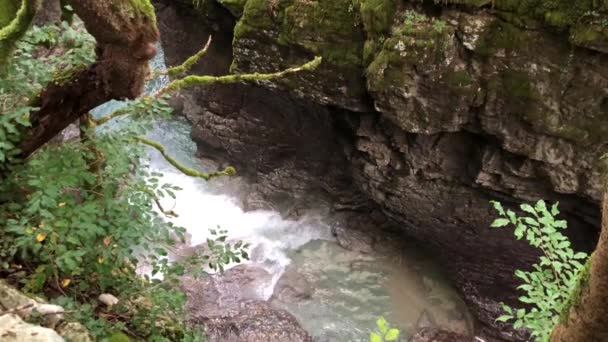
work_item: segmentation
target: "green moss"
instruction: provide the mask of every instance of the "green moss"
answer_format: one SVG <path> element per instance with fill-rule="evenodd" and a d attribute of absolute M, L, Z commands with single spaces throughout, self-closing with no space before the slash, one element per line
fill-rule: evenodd
<path fill-rule="evenodd" d="M 492 56 L 501 50 L 512 50 L 521 47 L 522 41 L 524 37 L 522 30 L 511 24 L 500 20 L 494 20 L 482 35 L 476 47 L 475 52 L 483 56 Z"/>
<path fill-rule="evenodd" d="M 533 19 L 555 29 L 565 32 L 570 32 L 574 29 L 584 31 L 588 31 L 590 25 L 592 26 L 598 23 L 604 23 L 608 22 L 608 2 L 595 0 L 484 0 L 446 0 L 447 3 L 478 7 L 481 6 L 491 6 L 500 13 L 502 17 L 514 24 L 529 27 Z M 599 35 L 589 35 L 583 41 L 585 46 L 594 48 L 597 45 L 608 46 L 608 34 L 601 34 Z M 578 45 L 580 40 L 573 35 L 572 42 Z"/>
<path fill-rule="evenodd" d="M 125 334 L 121 332 L 117 332 L 112 334 L 106 339 L 107 341 L 108 342 L 131 342 L 131 339 Z"/>
<path fill-rule="evenodd" d="M 392 25 L 397 8 L 397 4 L 396 0 L 363 0 L 360 5 L 360 11 L 361 19 L 368 36 L 375 36 L 389 33 L 391 25 Z"/>
<path fill-rule="evenodd" d="M 233 16 L 237 17 L 241 17 L 244 11 L 245 6 L 247 2 L 247 0 L 218 0 L 218 2 L 229 10 Z"/>
<path fill-rule="evenodd" d="M 591 273 L 590 270 L 591 269 L 592 257 L 589 257 L 587 261 L 584 265 L 579 274 L 577 280 L 575 287 L 573 288 L 567 301 L 565 302 L 560 314 L 560 322 L 567 325 L 571 308 L 580 305 L 581 296 L 588 285 Z"/>
<path fill-rule="evenodd" d="M 155 10 L 153 6 L 149 0 L 128 0 L 134 11 L 134 15 L 142 15 L 146 18 L 150 20 L 154 23 L 156 23 L 156 17 Z"/>
<path fill-rule="evenodd" d="M 17 10 L 15 10 L 14 5 L 9 5 L 5 0 L 0 8 L 1 12 L 5 10 L 8 12 L 3 13 L 0 19 L 4 23 L 0 28 L 0 75 L 3 75 L 5 69 L 8 64 L 8 60 L 12 52 L 17 41 L 24 35 L 31 23 L 39 5 L 39 1 L 27 1 L 23 0 L 21 7 Z"/>
<path fill-rule="evenodd" d="M 474 83 L 474 80 L 466 70 L 456 71 L 448 72 L 445 76 L 445 81 L 450 88 L 455 89 L 462 89 Z"/>
<path fill-rule="evenodd" d="M 272 29 L 275 24 L 275 18 L 273 18 L 275 11 L 279 9 L 274 7 L 271 0 L 248 0 L 244 7 L 242 16 L 235 26 L 234 33 L 234 39 L 237 40 L 241 38 L 250 37 L 254 36 L 260 32 L 257 31 Z"/>
<path fill-rule="evenodd" d="M 502 76 L 504 89 L 505 89 L 507 98 L 514 100 L 521 100 L 525 101 L 533 99 L 533 90 L 530 79 L 527 73 L 521 71 L 509 70 L 505 70 Z"/>
<path fill-rule="evenodd" d="M 582 113 L 561 113 L 545 107 L 544 101 L 540 97 L 534 85 L 526 72 L 522 71 L 507 70 L 503 72 L 496 82 L 488 82 L 488 88 L 498 92 L 507 100 L 512 112 L 533 126 L 540 132 L 571 141 L 581 146 L 588 146 L 604 142 L 608 133 L 608 116 L 603 105 L 603 95 L 602 90 L 588 87 L 579 88 L 586 94 L 581 94 L 581 98 L 597 98 L 597 106 L 593 108 L 588 108 Z M 559 82 L 559 77 L 545 80 L 549 82 Z M 575 93 L 570 95 L 576 97 Z"/>
<path fill-rule="evenodd" d="M 19 4 L 14 1 L 0 0 L 0 29 L 6 26 L 15 18 L 16 14 L 19 9 Z"/>
<path fill-rule="evenodd" d="M 432 19 L 414 11 L 408 11 L 402 15 L 400 21 L 393 29 L 393 35 L 384 42 L 381 49 L 367 68 L 368 85 L 371 91 L 382 91 L 393 86 L 402 86 L 411 76 L 407 74 L 408 64 L 423 66 L 430 65 L 436 65 L 445 59 L 445 47 L 453 33 L 453 29 L 444 22 Z M 456 77 L 461 76 L 456 73 Z"/>
<path fill-rule="evenodd" d="M 390 38 L 385 43 L 381 51 L 377 54 L 375 59 L 371 62 L 366 71 L 369 87 L 373 91 L 381 91 L 390 87 L 403 84 L 407 80 L 408 76 L 401 70 L 407 61 L 393 48 L 400 41 L 394 38 Z"/>
<path fill-rule="evenodd" d="M 590 25 L 580 25 L 576 26 L 571 29 L 571 39 L 574 44 L 586 47 L 590 47 L 598 49 L 604 52 L 608 52 L 608 24 L 600 25 Z M 606 22 L 608 23 L 608 18 Z"/>
<path fill-rule="evenodd" d="M 299 0 L 286 7 L 283 13 L 279 37 L 279 42 L 285 45 L 300 45 L 317 55 L 323 56 L 325 61 L 340 66 L 357 67 L 362 65 L 362 54 L 364 38 L 357 13 L 347 10 L 352 0 L 331 0 L 305 1 Z"/>

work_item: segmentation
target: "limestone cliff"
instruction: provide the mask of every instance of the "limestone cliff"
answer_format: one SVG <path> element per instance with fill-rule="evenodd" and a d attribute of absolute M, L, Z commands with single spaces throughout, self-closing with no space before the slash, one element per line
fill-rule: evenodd
<path fill-rule="evenodd" d="M 304 200 L 309 193 L 322 192 L 335 203 L 335 210 L 370 211 L 379 210 L 408 234 L 436 250 L 487 334 L 518 341 L 522 336 L 495 322 L 501 302 L 516 302 L 514 269 L 528 267 L 537 255 L 525 243 L 515 241 L 509 232 L 490 231 L 488 227 L 494 215 L 487 201 L 495 199 L 511 204 L 543 198 L 559 202 L 571 226 L 570 233 L 578 249 L 590 249 L 596 240 L 601 195 L 599 158 L 605 153 L 608 120 L 608 2 L 593 0 L 450 0 L 434 1 L 374 0 L 213 0 L 191 2 L 183 0 L 181 6 L 169 1 L 158 1 L 160 24 L 169 64 L 175 64 L 198 49 L 209 34 L 214 34 L 214 44 L 207 59 L 194 70 L 207 73 L 275 71 L 321 55 L 325 61 L 320 69 L 273 83 L 222 86 L 182 93 L 182 111 L 194 123 L 193 136 L 203 154 L 221 153 L 259 184 L 261 193 L 274 202 L 288 196 Z"/>

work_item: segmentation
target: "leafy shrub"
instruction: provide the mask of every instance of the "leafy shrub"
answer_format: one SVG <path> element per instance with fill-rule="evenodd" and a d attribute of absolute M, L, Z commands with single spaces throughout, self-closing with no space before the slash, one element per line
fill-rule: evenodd
<path fill-rule="evenodd" d="M 558 323 L 561 312 L 566 308 L 571 294 L 576 288 L 578 276 L 584 268 L 583 264 L 588 257 L 586 253 L 580 252 L 576 253 L 572 250 L 570 240 L 559 231 L 567 228 L 567 221 L 555 218 L 559 213 L 557 202 L 549 208 L 543 200 L 539 200 L 534 206 L 524 203 L 520 207 L 528 216 L 520 216 L 511 210 L 505 210 L 499 202 L 491 202 L 500 216 L 491 225 L 496 228 L 502 228 L 510 225 L 515 227 L 514 234 L 518 240 L 525 238 L 531 246 L 536 247 L 542 252 L 539 263 L 532 265 L 532 271 L 516 270 L 515 276 L 521 280 L 523 284 L 517 287 L 526 294 L 518 298 L 522 303 L 527 304 L 529 309 L 525 308 L 515 309 L 503 304 L 504 314 L 496 320 L 504 322 L 513 321 L 515 329 L 524 328 L 529 329 L 533 338 L 537 341 L 548 341 L 554 326 Z"/>
<path fill-rule="evenodd" d="M 71 319 L 83 322 L 97 340 L 121 331 L 134 338 L 149 341 L 198 341 L 203 338 L 201 332 L 188 324 L 184 309 L 185 295 L 177 289 L 178 278 L 191 269 L 202 271 L 204 265 L 222 272 L 226 264 L 246 259 L 248 245 L 239 242 L 233 245 L 226 242 L 226 230 L 212 230 L 212 238 L 208 240 L 208 252 L 171 262 L 170 257 L 176 254 L 178 245 L 185 242 L 185 229 L 175 226 L 166 219 L 167 213 L 160 206 L 160 200 L 167 196 L 175 198 L 180 188 L 159 182 L 162 174 L 149 172 L 145 162 L 147 154 L 136 138 L 149 130 L 155 120 L 169 116 L 171 109 L 163 97 L 154 98 L 144 97 L 133 101 L 123 108 L 119 119 L 129 117 L 129 125 L 109 130 L 96 131 L 94 125 L 81 124 L 81 139 L 46 146 L 22 163 L 12 163 L 11 157 L 19 152 L 16 146 L 20 138 L 20 128 L 29 125 L 29 102 L 50 82 L 60 82 L 95 60 L 94 41 L 88 34 L 64 24 L 60 27 L 33 28 L 19 45 L 6 77 L 0 83 L 0 162 L 6 171 L 0 187 L 0 275 L 26 271 L 20 282 L 25 291 L 45 297 L 67 309 Z M 96 299 L 102 293 L 114 294 L 119 300 L 118 304 L 106 308 Z M 150 270 L 143 275 L 141 269 Z"/>

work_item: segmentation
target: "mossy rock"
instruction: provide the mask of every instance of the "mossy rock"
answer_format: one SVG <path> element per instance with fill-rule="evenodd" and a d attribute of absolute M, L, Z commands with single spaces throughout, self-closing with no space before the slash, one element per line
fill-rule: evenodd
<path fill-rule="evenodd" d="M 237 18 L 242 16 L 247 0 L 218 0 L 218 2 L 229 10 L 233 16 L 237 17 Z"/>
<path fill-rule="evenodd" d="M 351 0 L 321 0 L 319 1 L 294 1 L 292 5 L 286 8 L 284 12 L 282 26 L 279 38 L 280 43 L 288 45 L 302 45 L 315 54 L 320 55 L 327 61 L 335 65 L 352 66 L 356 67 L 362 65 L 362 52 L 364 37 L 356 14 L 345 9 L 351 4 Z"/>
<path fill-rule="evenodd" d="M 239 72 L 260 71 L 270 72 L 282 69 L 308 61 L 314 56 L 323 56 L 323 63 L 316 71 L 291 76 L 275 83 L 308 97 L 314 97 L 322 103 L 337 104 L 350 109 L 359 110 L 368 109 L 365 99 L 366 90 L 363 75 L 363 48 L 365 37 L 358 12 L 347 10 L 352 0 L 248 0 L 244 7 L 243 14 L 235 27 L 233 45 L 235 53 L 231 70 Z"/>
<path fill-rule="evenodd" d="M 391 36 L 384 41 L 380 50 L 366 70 L 368 89 L 375 101 L 376 108 L 387 118 L 408 132 L 430 134 L 446 131 L 456 131 L 469 121 L 471 117 L 470 106 L 477 101 L 478 83 L 466 68 L 466 64 L 457 57 L 454 28 L 446 22 L 436 18 L 431 18 L 419 12 L 413 11 L 397 13 L 391 32 Z"/>
<path fill-rule="evenodd" d="M 494 20 L 479 39 L 475 52 L 483 56 L 489 57 L 506 50 L 514 50 L 521 49 L 525 41 L 526 36 L 524 31 L 512 24 L 501 20 Z"/>
<path fill-rule="evenodd" d="M 409 11 L 403 15 L 402 21 L 392 28 L 392 36 L 384 41 L 382 48 L 368 67 L 366 73 L 368 77 L 368 86 L 371 91 L 380 91 L 391 86 L 401 86 L 406 76 L 403 71 L 403 67 L 409 64 L 417 64 L 424 67 L 440 64 L 445 58 L 446 47 L 452 45 L 451 38 L 454 34 L 454 29 L 449 26 L 444 26 L 445 22 L 438 26 L 439 20 L 429 18 L 417 12 Z"/>
<path fill-rule="evenodd" d="M 363 0 L 360 5 L 360 9 L 361 19 L 368 36 L 375 36 L 389 33 L 397 10 L 397 0 Z"/>
<path fill-rule="evenodd" d="M 476 7 L 493 7 L 501 17 L 516 25 L 523 26 L 533 26 L 532 21 L 537 21 L 560 32 L 566 32 L 570 34 L 569 38 L 573 44 L 605 52 L 608 51 L 608 7 L 607 1 L 587 0 L 446 0 L 447 3 Z"/>

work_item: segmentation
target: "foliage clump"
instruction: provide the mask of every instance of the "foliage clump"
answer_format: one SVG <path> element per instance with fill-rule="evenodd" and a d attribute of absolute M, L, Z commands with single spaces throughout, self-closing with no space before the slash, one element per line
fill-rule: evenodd
<path fill-rule="evenodd" d="M 180 188 L 160 182 L 162 174 L 150 172 L 146 164 L 147 154 L 139 138 L 151 128 L 154 121 L 169 116 L 171 109 L 166 102 L 166 96 L 144 97 L 129 103 L 117 114 L 110 114 L 107 120 L 85 116 L 81 119 L 80 138 L 47 145 L 24 162 L 15 159 L 23 129 L 29 126 L 29 112 L 36 109 L 28 105 L 48 84 L 69 79 L 74 72 L 88 66 L 95 61 L 95 40 L 76 26 L 64 23 L 60 26 L 33 27 L 19 43 L 4 77 L 0 81 L 0 160 L 2 179 L 0 187 L 0 276 L 11 276 L 24 291 L 47 299 L 66 308 L 69 320 L 84 322 L 96 340 L 123 332 L 135 339 L 155 341 L 200 341 L 203 333 L 187 323 L 188 318 L 184 308 L 186 297 L 176 287 L 179 278 L 190 268 L 202 272 L 204 265 L 221 272 L 226 264 L 247 259 L 247 244 L 228 244 L 225 230 L 213 230 L 207 253 L 181 258 L 178 253 L 178 246 L 186 242 L 185 229 L 174 225 L 165 217 L 174 213 L 164 210 L 159 203 L 163 197 L 175 197 Z M 107 308 L 96 299 L 102 293 L 114 294 L 119 300 L 116 305 Z M 130 122 L 104 130 L 96 130 L 96 125 L 111 121 Z M 209 179 L 209 175 L 198 172 L 197 176 Z M 235 173 L 232 168 L 226 174 Z"/>
<path fill-rule="evenodd" d="M 384 317 L 380 317 L 376 322 L 376 326 L 377 330 L 370 332 L 370 342 L 385 342 L 394 341 L 398 340 L 400 334 L 399 330 L 395 328 L 391 328 L 387 322 Z"/>
<path fill-rule="evenodd" d="M 505 210 L 499 202 L 492 202 L 499 216 L 491 225 L 496 228 L 511 226 L 515 227 L 514 233 L 517 240 L 524 239 L 532 246 L 537 248 L 541 251 L 540 262 L 532 266 L 532 271 L 516 270 L 515 275 L 523 283 L 517 288 L 525 293 L 518 299 L 527 306 L 518 310 L 503 304 L 504 315 L 500 316 L 497 320 L 502 322 L 513 321 L 515 329 L 524 328 L 529 330 L 535 341 L 548 341 L 554 326 L 559 322 L 561 313 L 569 308 L 572 296 L 575 295 L 580 276 L 584 274 L 585 267 L 583 263 L 588 259 L 588 255 L 583 252 L 574 253 L 568 238 L 560 232 L 567 228 L 567 221 L 555 218 L 559 213 L 558 202 L 549 207 L 540 199 L 534 206 L 524 203 L 520 207 L 528 216 L 520 216 L 510 209 Z"/>

